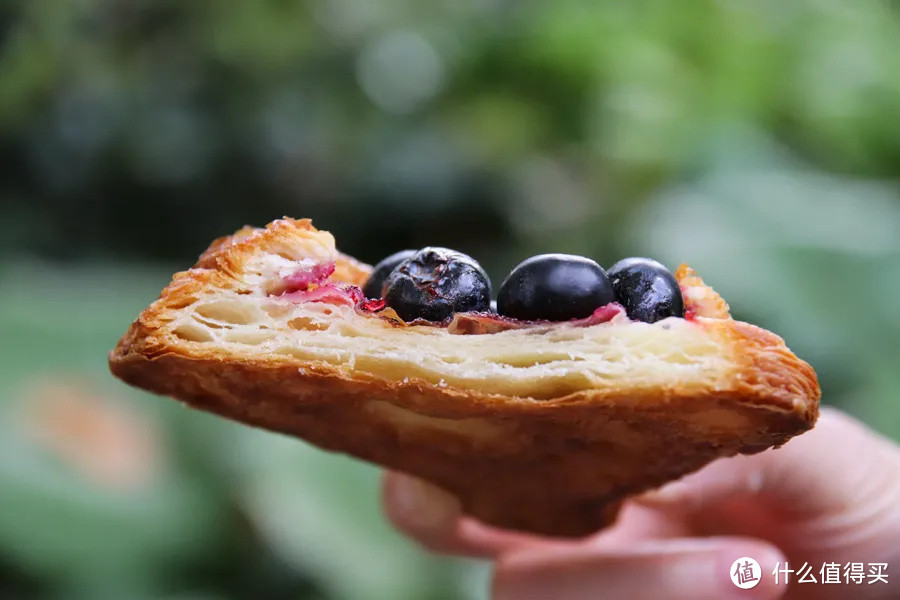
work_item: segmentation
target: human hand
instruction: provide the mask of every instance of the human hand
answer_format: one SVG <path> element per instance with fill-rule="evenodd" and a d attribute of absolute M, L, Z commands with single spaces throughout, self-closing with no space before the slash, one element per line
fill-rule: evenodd
<path fill-rule="evenodd" d="M 810 598 L 900 598 L 900 572 L 891 574 L 890 568 L 900 564 L 900 448 L 840 411 L 825 408 L 815 428 L 777 450 L 716 461 L 696 473 L 625 503 L 615 525 L 582 540 L 544 538 L 493 528 L 461 514 L 457 499 L 432 485 L 401 474 L 388 473 L 384 486 L 385 511 L 393 524 L 435 552 L 485 557 L 495 560 L 492 593 L 494 600 L 668 599 L 672 600 Z M 840 563 L 842 584 L 796 583 L 797 575 L 791 574 L 791 586 L 776 584 L 772 571 L 786 562 L 795 570 L 808 563 L 818 581 L 823 563 Z M 888 563 L 888 583 L 843 585 L 843 566 L 847 563 Z M 735 587 L 728 574 L 733 560 L 745 556 L 754 558 L 762 566 L 762 582 L 746 591 Z"/>

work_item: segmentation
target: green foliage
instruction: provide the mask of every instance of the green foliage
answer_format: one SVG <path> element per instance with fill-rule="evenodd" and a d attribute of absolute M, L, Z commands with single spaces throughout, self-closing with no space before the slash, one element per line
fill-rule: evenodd
<path fill-rule="evenodd" d="M 900 19 L 891 3 L 802 0 L 795 2 L 686 0 L 682 2 L 507 2 L 415 3 L 398 0 L 159 2 L 96 0 L 89 2 L 18 2 L 0 11 L 0 153 L 4 196 L 19 210 L 16 227 L 1 242 L 55 255 L 91 256 L 111 251 L 185 259 L 198 251 L 197 242 L 244 223 L 266 221 L 275 213 L 305 214 L 330 222 L 354 252 L 375 258 L 388 249 L 377 240 L 423 241 L 411 232 L 414 222 L 445 220 L 462 204 L 502 248 L 514 240 L 495 235 L 504 231 L 505 208 L 522 204 L 519 164 L 537 158 L 566 163 L 574 179 L 585 183 L 585 201 L 617 214 L 690 166 L 705 140 L 735 123 L 761 128 L 819 168 L 855 175 L 895 177 L 900 159 Z M 364 215 L 369 231 L 341 223 L 345 210 Z M 169 234 L 166 244 L 154 243 L 153 234 L 163 227 Z M 65 225 L 77 217 L 89 224 L 77 229 Z"/>
<path fill-rule="evenodd" d="M 177 267 L 136 267 L 135 257 L 188 265 L 209 240 L 246 223 L 261 224 L 281 215 L 308 216 L 335 233 L 343 250 L 372 262 L 400 248 L 440 244 L 478 256 L 496 282 L 529 253 L 560 251 L 591 255 L 605 265 L 631 253 L 690 263 L 730 300 L 737 315 L 780 332 L 820 373 L 828 403 L 841 405 L 890 435 L 900 437 L 897 299 L 900 288 L 900 14 L 895 3 L 812 0 L 463 1 L 446 3 L 393 0 L 231 0 L 43 0 L 0 3 L 0 341 L 0 596 L 62 598 L 483 598 L 486 568 L 429 557 L 389 530 L 378 511 L 376 470 L 277 436 L 240 427 L 125 388 L 108 377 L 104 354 Z M 119 406 L 155 446 L 159 463 L 148 485 L 127 488 L 97 481 L 73 451 L 47 445 L 40 408 L 55 394 L 101 416 Z"/>

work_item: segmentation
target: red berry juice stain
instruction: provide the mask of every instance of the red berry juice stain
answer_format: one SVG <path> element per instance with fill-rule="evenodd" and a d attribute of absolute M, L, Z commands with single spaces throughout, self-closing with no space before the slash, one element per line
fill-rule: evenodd
<path fill-rule="evenodd" d="M 369 299 L 361 302 L 361 308 L 366 311 L 375 312 L 380 310 L 385 307 L 385 303 L 384 299 Z"/>

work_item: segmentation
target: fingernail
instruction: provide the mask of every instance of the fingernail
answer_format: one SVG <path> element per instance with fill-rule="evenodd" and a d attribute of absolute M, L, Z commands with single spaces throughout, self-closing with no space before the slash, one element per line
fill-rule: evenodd
<path fill-rule="evenodd" d="M 659 488 L 647 491 L 633 499 L 638 503 L 653 506 L 665 507 L 669 510 L 681 510 L 686 512 L 690 511 L 697 500 L 698 488 L 694 479 L 681 479 L 667 484 Z"/>
<path fill-rule="evenodd" d="M 416 478 L 400 474 L 394 474 L 390 490 L 392 508 L 405 525 L 421 530 L 429 530 L 442 529 L 452 525 L 461 512 L 459 501 L 449 493 L 434 485 Z"/>
<path fill-rule="evenodd" d="M 662 487 L 648 491 L 635 498 L 640 502 L 665 504 L 680 501 L 688 495 L 692 487 L 684 482 L 679 480 L 668 484 Z"/>

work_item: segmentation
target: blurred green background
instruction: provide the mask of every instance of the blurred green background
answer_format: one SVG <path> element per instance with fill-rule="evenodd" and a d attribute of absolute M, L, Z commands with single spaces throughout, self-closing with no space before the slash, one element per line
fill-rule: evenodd
<path fill-rule="evenodd" d="M 391 530 L 378 513 L 376 469 L 282 437 L 244 428 L 129 389 L 108 376 L 105 354 L 176 269 L 189 265 L 210 240 L 247 223 L 260 225 L 282 215 L 308 217 L 335 234 L 342 249 L 372 263 L 398 249 L 434 244 L 456 247 L 481 259 L 497 285 L 509 268 L 531 253 L 561 251 L 590 255 L 606 265 L 634 253 L 692 265 L 731 302 L 735 315 L 773 329 L 819 370 L 827 403 L 841 406 L 890 436 L 900 436 L 900 4 L 885 1 L 802 0 L 550 1 L 466 0 L 445 3 L 405 0 L 230 1 L 20 0 L 0 4 L 0 598 L 336 599 L 476 599 L 486 597 L 487 566 L 426 555 Z"/>

